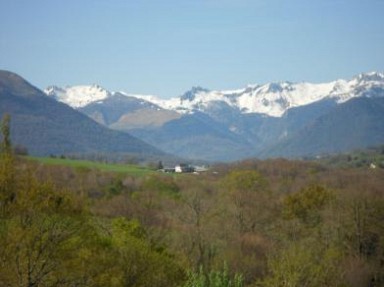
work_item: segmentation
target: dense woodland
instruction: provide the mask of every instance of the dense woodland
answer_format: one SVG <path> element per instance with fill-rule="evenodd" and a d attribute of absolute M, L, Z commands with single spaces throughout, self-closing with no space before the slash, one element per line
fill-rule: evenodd
<path fill-rule="evenodd" d="M 61 165 L 49 166 L 13 155 L 9 134 L 9 117 L 2 121 L 0 172 L 0 286 L 178 286 L 182 287 L 299 286 L 384 286 L 384 169 L 365 166 L 342 167 L 316 162 L 278 159 L 265 161 L 251 160 L 230 164 L 213 166 L 208 172 L 199 174 L 164 174 L 152 171 L 138 175 L 126 173 L 102 171 L 96 168 L 72 167 Z"/>

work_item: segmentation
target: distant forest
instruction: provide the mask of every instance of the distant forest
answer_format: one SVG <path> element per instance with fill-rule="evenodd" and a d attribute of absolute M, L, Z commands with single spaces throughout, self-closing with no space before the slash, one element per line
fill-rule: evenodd
<path fill-rule="evenodd" d="M 110 171 L 88 166 L 49 165 L 14 154 L 10 139 L 9 118 L 5 117 L 1 125 L 0 178 L 0 286 L 178 286 L 182 287 L 299 286 L 384 286 L 384 173 L 381 150 L 365 155 L 364 164 L 357 164 L 363 157 L 362 153 L 311 161 L 297 161 L 281 159 L 267 160 L 247 160 L 235 163 L 212 166 L 207 172 L 198 174 L 165 174 L 148 169 L 138 173 Z"/>

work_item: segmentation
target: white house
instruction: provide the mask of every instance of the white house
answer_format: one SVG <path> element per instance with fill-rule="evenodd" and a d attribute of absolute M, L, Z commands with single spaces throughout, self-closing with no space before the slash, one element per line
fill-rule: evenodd
<path fill-rule="evenodd" d="M 186 164 L 180 164 L 175 166 L 175 172 L 178 173 L 188 173 L 193 172 L 195 171 L 194 167 L 191 166 Z"/>

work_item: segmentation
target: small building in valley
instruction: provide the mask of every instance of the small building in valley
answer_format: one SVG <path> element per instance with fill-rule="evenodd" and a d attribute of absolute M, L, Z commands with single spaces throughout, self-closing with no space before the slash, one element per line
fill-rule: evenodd
<path fill-rule="evenodd" d="M 180 164 L 175 166 L 175 172 L 178 173 L 193 173 L 195 170 L 196 169 L 192 166 L 187 164 Z"/>

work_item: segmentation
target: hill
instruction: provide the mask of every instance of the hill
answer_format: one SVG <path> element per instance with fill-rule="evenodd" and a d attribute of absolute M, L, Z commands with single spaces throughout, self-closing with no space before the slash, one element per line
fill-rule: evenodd
<path fill-rule="evenodd" d="M 95 122 L 88 117 L 66 105 L 48 97 L 41 91 L 16 74 L 6 71 L 0 71 L 0 117 L 7 113 L 11 115 L 11 128 L 12 140 L 15 145 L 21 145 L 27 147 L 30 154 L 42 156 L 51 154 L 104 153 L 115 153 L 128 154 L 143 159 L 153 157 L 164 156 L 164 153 L 144 142 L 126 133 L 111 130 Z"/>

